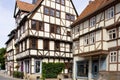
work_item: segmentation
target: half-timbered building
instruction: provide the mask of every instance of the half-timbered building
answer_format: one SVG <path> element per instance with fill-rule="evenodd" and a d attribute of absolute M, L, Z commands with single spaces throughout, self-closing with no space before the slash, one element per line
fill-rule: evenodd
<path fill-rule="evenodd" d="M 72 0 L 33 0 L 32 3 L 33 4 L 28 3 L 18 0 L 16 0 L 16 3 L 14 12 L 14 16 L 16 23 L 17 29 L 16 27 L 15 40 L 15 45 L 16 53 L 17 66 L 19 66 L 19 71 L 21 71 L 25 73 L 26 74 L 32 75 L 34 77 L 40 76 L 42 69 L 42 62 L 46 62 L 47 63 L 51 62 L 55 63 L 59 62 L 61 63 L 65 63 L 65 69 L 63 72 L 63 73 L 67 73 L 71 72 L 72 68 L 70 64 L 72 63 L 72 58 L 73 56 L 72 51 L 72 47 L 71 28 L 70 26 L 76 18 L 77 17 L 77 13 L 73 4 Z"/>
<path fill-rule="evenodd" d="M 116 73 L 116 72 L 120 72 L 120 32 L 120 1 L 118 0 L 92 0 L 94 1 L 90 1 L 89 5 L 87 6 L 75 22 L 71 25 L 72 29 L 73 46 L 74 62 L 74 66 L 73 70 L 74 80 L 98 80 L 100 79 L 96 79 L 101 75 L 98 74 L 106 73 L 101 76 L 105 78 L 99 80 L 118 80 L 119 78 L 115 75 L 114 79 L 107 79 L 107 78 L 112 76 L 107 76 L 107 74 Z"/>
<path fill-rule="evenodd" d="M 17 65 L 15 55 L 15 45 L 14 47 L 15 43 L 15 39 L 13 38 L 15 38 L 15 34 L 16 30 L 12 30 L 8 36 L 9 38 L 7 42 L 6 43 L 6 50 L 5 59 L 6 57 L 5 62 L 5 66 L 6 70 L 9 75 L 12 75 L 15 70 L 16 70 L 15 67 Z"/>

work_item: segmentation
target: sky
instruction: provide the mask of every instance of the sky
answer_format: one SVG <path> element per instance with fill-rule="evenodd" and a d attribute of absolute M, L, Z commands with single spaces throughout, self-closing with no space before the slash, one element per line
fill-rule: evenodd
<path fill-rule="evenodd" d="M 8 39 L 8 34 L 9 34 L 11 30 L 15 29 L 16 25 L 15 27 L 15 21 L 13 17 L 14 10 L 15 6 L 15 1 L 17 0 L 0 0 L 0 48 L 5 47 L 6 47 L 5 43 Z M 89 1 L 90 0 L 72 0 L 79 15 L 83 10 L 87 5 L 88 5 Z M 31 2 L 31 0 L 21 0 L 27 2 Z"/>

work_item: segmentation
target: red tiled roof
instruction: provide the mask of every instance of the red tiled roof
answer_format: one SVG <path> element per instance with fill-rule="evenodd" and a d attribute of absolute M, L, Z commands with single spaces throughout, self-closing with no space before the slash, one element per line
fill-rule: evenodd
<path fill-rule="evenodd" d="M 71 25 L 73 25 L 81 20 L 95 12 L 103 7 L 113 1 L 115 0 L 95 0 L 90 3 L 89 4 L 80 15 L 77 19 L 78 20 L 74 21 L 75 22 Z"/>
<path fill-rule="evenodd" d="M 17 7 L 18 5 L 19 9 L 25 11 L 30 12 L 34 9 L 35 5 L 33 4 L 28 3 L 21 1 L 17 0 L 16 3 L 17 1 Z"/>

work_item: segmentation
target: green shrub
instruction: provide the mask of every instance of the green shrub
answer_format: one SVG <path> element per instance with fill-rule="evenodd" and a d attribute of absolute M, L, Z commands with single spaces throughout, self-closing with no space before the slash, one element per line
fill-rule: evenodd
<path fill-rule="evenodd" d="M 24 73 L 23 72 L 15 71 L 13 73 L 13 77 L 18 78 L 23 78 L 24 77 Z"/>
<path fill-rule="evenodd" d="M 43 63 L 42 66 L 42 76 L 45 78 L 57 78 L 58 74 L 60 74 L 64 68 L 64 63 Z"/>

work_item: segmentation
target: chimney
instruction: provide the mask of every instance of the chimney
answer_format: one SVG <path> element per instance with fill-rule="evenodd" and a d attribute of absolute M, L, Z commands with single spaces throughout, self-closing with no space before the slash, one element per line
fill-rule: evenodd
<path fill-rule="evenodd" d="M 90 4 L 95 0 L 90 0 L 89 3 Z"/>
<path fill-rule="evenodd" d="M 32 4 L 36 4 L 37 0 L 32 0 Z"/>

